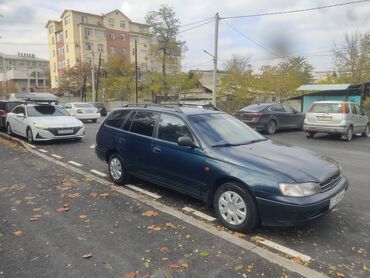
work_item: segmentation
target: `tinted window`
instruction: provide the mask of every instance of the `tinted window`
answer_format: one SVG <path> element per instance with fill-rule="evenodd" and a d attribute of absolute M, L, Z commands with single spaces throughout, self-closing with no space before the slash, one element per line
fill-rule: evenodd
<path fill-rule="evenodd" d="M 282 105 L 272 105 L 269 109 L 270 111 L 277 112 L 285 112 L 285 111 Z"/>
<path fill-rule="evenodd" d="M 74 104 L 74 107 L 79 108 L 90 108 L 95 107 L 93 105 L 86 103 L 83 103 L 79 104 Z"/>
<path fill-rule="evenodd" d="M 113 127 L 120 128 L 129 116 L 131 112 L 131 110 L 118 110 L 120 111 L 116 111 L 111 114 L 105 124 Z"/>
<path fill-rule="evenodd" d="M 166 114 L 161 114 L 159 123 L 158 128 L 158 138 L 164 140 L 173 142 L 177 142 L 178 138 L 184 136 L 192 137 L 192 136 L 183 120 L 175 116 L 173 116 Z"/>
<path fill-rule="evenodd" d="M 27 113 L 29 117 L 33 117 L 52 116 L 69 116 L 68 112 L 66 111 L 62 108 L 56 106 L 46 105 L 42 105 L 38 106 L 27 106 Z"/>
<path fill-rule="evenodd" d="M 284 104 L 284 109 L 286 112 L 293 113 L 295 111 L 292 107 L 285 105 Z"/>
<path fill-rule="evenodd" d="M 136 113 L 131 125 L 130 130 L 132 132 L 148 136 L 152 136 L 153 131 L 156 120 L 156 117 L 157 113 L 149 112 L 136 112 Z"/>
<path fill-rule="evenodd" d="M 270 105 L 262 104 L 255 104 L 248 106 L 241 109 L 240 111 L 244 111 L 257 112 L 261 111 L 269 106 Z"/>

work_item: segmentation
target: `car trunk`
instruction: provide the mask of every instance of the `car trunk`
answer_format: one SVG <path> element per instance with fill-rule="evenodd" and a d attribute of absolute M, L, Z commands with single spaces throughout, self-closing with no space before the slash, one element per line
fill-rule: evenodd
<path fill-rule="evenodd" d="M 327 124 L 339 125 L 345 117 L 348 112 L 348 106 L 343 103 L 314 103 L 310 108 L 306 115 L 306 119 L 308 123 L 318 125 L 329 125 Z"/>

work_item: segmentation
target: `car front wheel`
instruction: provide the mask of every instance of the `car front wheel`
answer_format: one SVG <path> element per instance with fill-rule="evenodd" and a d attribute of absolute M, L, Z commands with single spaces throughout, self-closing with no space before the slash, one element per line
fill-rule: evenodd
<path fill-rule="evenodd" d="M 222 223 L 226 227 L 232 230 L 242 231 L 251 230 L 257 225 L 259 221 L 259 217 L 256 205 L 254 198 L 248 190 L 243 188 L 238 183 L 229 182 L 220 186 L 215 193 L 214 204 L 215 211 L 218 218 Z"/>
<path fill-rule="evenodd" d="M 368 137 L 370 132 L 370 124 L 367 124 L 367 125 L 364 132 L 362 134 L 363 137 Z"/>
<path fill-rule="evenodd" d="M 33 135 L 32 131 L 30 127 L 28 127 L 26 131 L 27 140 L 29 143 L 33 143 L 34 142 Z"/>
<path fill-rule="evenodd" d="M 347 141 L 351 141 L 353 136 L 353 127 L 351 126 L 349 126 L 345 135 L 345 140 Z"/>
<path fill-rule="evenodd" d="M 7 134 L 11 136 L 13 134 L 12 129 L 9 123 L 7 125 Z"/>
<path fill-rule="evenodd" d="M 121 185 L 125 183 L 127 180 L 127 174 L 124 166 L 122 157 L 118 154 L 113 154 L 110 158 L 108 164 L 108 168 L 110 176 L 114 183 Z"/>

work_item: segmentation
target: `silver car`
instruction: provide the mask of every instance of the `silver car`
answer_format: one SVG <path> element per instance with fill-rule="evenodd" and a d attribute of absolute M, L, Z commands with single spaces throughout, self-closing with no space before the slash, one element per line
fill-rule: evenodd
<path fill-rule="evenodd" d="M 369 122 L 368 117 L 360 107 L 353 102 L 347 101 L 317 101 L 312 104 L 308 110 L 304 122 L 303 129 L 306 133 L 307 137 L 312 138 L 314 137 L 316 133 L 321 133 L 338 134 L 348 141 L 352 140 L 353 134 L 361 133 L 364 136 L 369 137 Z"/>

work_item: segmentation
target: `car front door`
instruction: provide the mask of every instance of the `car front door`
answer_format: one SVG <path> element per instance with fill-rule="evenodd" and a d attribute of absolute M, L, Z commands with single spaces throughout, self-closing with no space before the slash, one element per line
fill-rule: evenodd
<path fill-rule="evenodd" d="M 361 128 L 361 125 L 360 116 L 358 112 L 355 104 L 354 103 L 350 103 L 351 114 L 350 116 L 352 120 L 353 124 L 353 132 L 356 133 L 360 132 Z"/>
<path fill-rule="evenodd" d="M 287 121 L 287 126 L 292 128 L 296 128 L 300 126 L 301 126 L 302 117 L 300 112 L 299 114 L 295 109 L 287 105 L 283 105 L 284 109 L 286 113 Z"/>
<path fill-rule="evenodd" d="M 192 138 L 194 143 L 198 144 L 188 126 L 183 119 L 174 115 L 162 113 L 159 118 L 155 138 L 153 138 L 151 146 L 151 163 L 154 168 L 155 178 L 157 182 L 169 187 L 175 188 L 179 191 L 188 194 L 199 197 L 201 190 L 205 185 L 203 181 L 205 163 L 205 158 L 200 148 L 196 147 L 188 147 L 177 145 L 178 138 L 185 136 Z"/>
<path fill-rule="evenodd" d="M 274 104 L 268 109 L 271 111 L 272 115 L 276 117 L 278 121 L 278 128 L 284 128 L 289 127 L 289 116 L 281 104 Z"/>
<path fill-rule="evenodd" d="M 22 106 L 20 106 L 16 108 L 13 113 L 15 113 L 14 118 L 13 117 L 14 124 L 12 124 L 12 129 L 15 131 L 13 132 L 20 134 L 18 135 L 26 136 L 27 121 L 26 117 L 25 108 Z M 23 113 L 23 117 L 22 115 Z"/>

